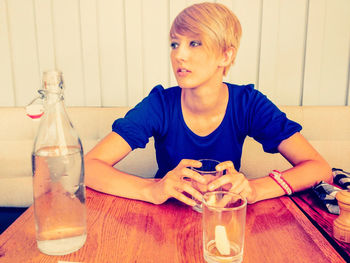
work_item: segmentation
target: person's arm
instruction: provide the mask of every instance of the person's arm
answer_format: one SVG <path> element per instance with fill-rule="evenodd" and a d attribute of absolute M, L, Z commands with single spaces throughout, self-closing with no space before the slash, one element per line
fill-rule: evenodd
<path fill-rule="evenodd" d="M 131 152 L 131 148 L 127 142 L 119 135 L 115 132 L 111 132 L 92 149 L 85 157 L 85 177 L 86 185 L 92 189 L 113 195 L 121 196 L 133 199 L 143 200 L 151 202 L 146 190 L 152 182 L 152 180 L 147 180 L 143 178 L 131 175 L 118 170 L 113 167 L 113 166 Z"/>
<path fill-rule="evenodd" d="M 147 179 L 125 173 L 114 168 L 113 166 L 131 152 L 131 148 L 127 142 L 119 135 L 115 132 L 111 132 L 88 153 L 85 157 L 85 165 L 86 185 L 95 190 L 113 195 L 139 200 L 145 201 L 156 204 L 161 204 L 171 197 L 173 197 L 189 205 L 196 205 L 195 201 L 185 196 L 183 193 L 186 192 L 194 196 L 198 199 L 202 199 L 200 193 L 194 189 L 188 181 L 182 180 L 185 176 L 196 180 L 201 183 L 205 183 L 204 179 L 198 174 L 186 167 L 198 167 L 202 164 L 195 160 L 182 160 L 176 168 L 168 172 L 166 176 L 160 180 L 151 179 Z"/>
<path fill-rule="evenodd" d="M 329 165 L 322 157 L 299 132 L 281 142 L 278 148 L 279 152 L 294 166 L 286 171 L 281 171 L 284 179 L 290 184 L 294 191 L 300 191 L 306 189 L 315 185 L 322 181 L 330 182 L 332 179 L 331 169 Z M 246 197 L 249 203 L 253 203 L 259 201 L 285 195 L 284 191 L 272 178 L 268 176 L 256 179 L 247 180 L 244 175 L 235 170 L 232 162 L 224 162 L 218 166 L 217 169 L 227 171 L 228 174 L 216 180 L 208 186 L 210 191 L 224 185 L 229 186 L 229 190 L 233 192 L 239 193 Z"/>
<path fill-rule="evenodd" d="M 279 152 L 294 166 L 286 171 L 281 171 L 284 179 L 290 184 L 294 191 L 301 191 L 316 185 L 321 181 L 332 182 L 332 175 L 331 168 L 325 160 L 300 133 L 296 133 L 279 144 L 278 148 Z M 255 188 L 256 196 L 256 201 L 274 197 L 284 195 L 283 189 L 270 177 L 265 177 L 250 181 L 253 188 Z"/>

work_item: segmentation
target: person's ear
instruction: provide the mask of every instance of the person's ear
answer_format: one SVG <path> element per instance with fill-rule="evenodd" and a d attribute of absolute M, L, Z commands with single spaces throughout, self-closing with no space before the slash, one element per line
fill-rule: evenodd
<path fill-rule="evenodd" d="M 231 47 L 224 51 L 220 65 L 220 66 L 225 67 L 230 65 L 233 64 L 234 61 L 236 57 L 237 52 L 235 47 Z"/>

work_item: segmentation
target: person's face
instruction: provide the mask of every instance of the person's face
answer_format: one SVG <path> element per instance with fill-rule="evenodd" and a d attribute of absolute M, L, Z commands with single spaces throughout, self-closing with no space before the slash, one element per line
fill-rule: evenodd
<path fill-rule="evenodd" d="M 176 34 L 171 40 L 171 60 L 174 73 L 179 86 L 182 88 L 194 88 L 206 85 L 210 85 L 210 83 L 217 80 L 222 81 L 223 69 L 221 65 L 222 58 L 216 54 L 210 53 L 208 51 L 204 46 L 200 37 L 194 36 L 185 36 Z"/>

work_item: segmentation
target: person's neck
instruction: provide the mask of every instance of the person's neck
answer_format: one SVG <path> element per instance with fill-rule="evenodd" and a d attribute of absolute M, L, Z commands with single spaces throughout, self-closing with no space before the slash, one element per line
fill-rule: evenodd
<path fill-rule="evenodd" d="M 226 108 L 226 106 L 228 99 L 228 90 L 227 85 L 222 82 L 219 82 L 214 84 L 191 89 L 184 89 L 182 92 L 182 102 L 183 106 L 189 111 L 196 114 L 210 115 L 219 111 L 222 107 Z"/>

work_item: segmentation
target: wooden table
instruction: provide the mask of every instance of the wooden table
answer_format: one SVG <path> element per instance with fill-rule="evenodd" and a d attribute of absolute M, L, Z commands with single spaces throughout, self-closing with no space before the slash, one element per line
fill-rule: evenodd
<path fill-rule="evenodd" d="M 86 244 L 77 252 L 64 256 L 48 256 L 39 252 L 36 246 L 33 210 L 32 206 L 8 228 L 0 237 L 0 262 L 40 262 L 44 263 L 63 261 L 104 263 L 115 262 L 155 262 L 159 263 L 184 262 L 204 262 L 202 255 L 202 237 L 201 214 L 173 199 L 162 205 L 154 205 L 142 202 L 107 195 L 88 189 L 87 194 L 88 226 L 88 236 Z M 282 197 L 249 205 L 247 211 L 246 238 L 243 262 L 259 263 L 320 262 L 346 262 L 289 197 Z"/>
<path fill-rule="evenodd" d="M 310 189 L 306 191 L 294 194 L 291 198 L 309 219 L 314 225 L 325 237 L 332 245 L 343 257 L 347 262 L 350 262 L 350 244 L 343 242 L 339 241 L 333 237 L 333 221 L 339 216 L 327 212 L 326 208 L 323 205 L 316 197 Z"/>

